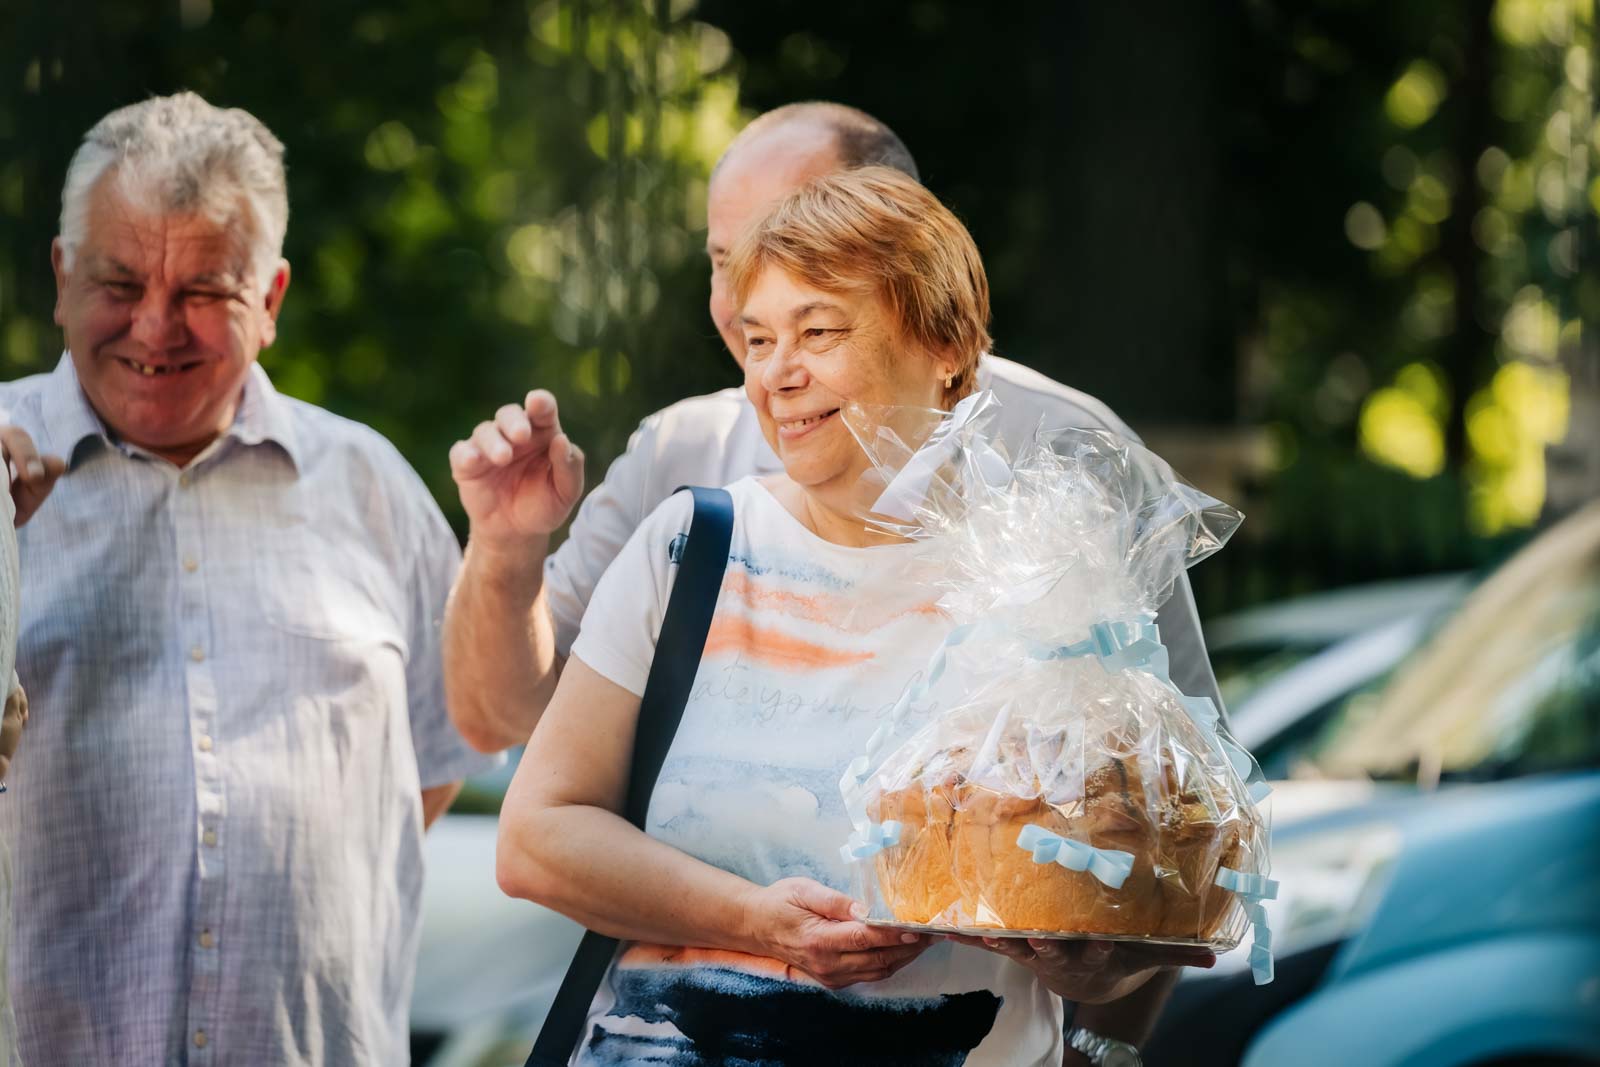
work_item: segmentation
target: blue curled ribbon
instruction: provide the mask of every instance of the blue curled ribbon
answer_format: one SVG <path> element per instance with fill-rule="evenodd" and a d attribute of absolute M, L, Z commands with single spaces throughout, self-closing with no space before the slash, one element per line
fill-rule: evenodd
<path fill-rule="evenodd" d="M 902 825 L 898 821 L 890 820 L 880 824 L 871 824 L 861 836 L 860 842 L 853 834 L 851 842 L 840 848 L 842 858 L 847 862 L 869 858 L 884 849 L 896 846 L 900 843 Z"/>
<path fill-rule="evenodd" d="M 1020 833 L 1016 843 L 1019 847 L 1032 852 L 1033 862 L 1037 864 L 1055 863 L 1069 870 L 1088 873 L 1110 888 L 1120 889 L 1130 874 L 1134 860 L 1133 854 L 1125 851 L 1102 849 L 1054 834 L 1035 824 L 1028 824 Z"/>
<path fill-rule="evenodd" d="M 1255 984 L 1262 985 L 1272 982 L 1275 973 L 1271 932 L 1263 900 L 1276 899 L 1280 883 L 1263 875 L 1239 871 L 1228 867 L 1220 867 L 1214 879 L 1215 884 L 1238 895 L 1242 900 L 1254 932 L 1249 958 Z"/>

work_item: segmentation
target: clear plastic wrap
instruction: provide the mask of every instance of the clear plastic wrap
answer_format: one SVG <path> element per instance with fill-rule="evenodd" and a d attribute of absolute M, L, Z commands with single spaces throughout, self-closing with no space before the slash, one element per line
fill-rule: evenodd
<path fill-rule="evenodd" d="M 1253 760 L 1228 737 L 1210 700 L 1186 696 L 1169 680 L 1167 658 L 1153 620 L 1184 568 L 1220 549 L 1242 519 L 1238 512 L 1184 483 L 1156 455 L 1112 433 L 1088 429 L 1043 430 L 1013 459 L 990 432 L 999 402 L 978 393 L 949 413 L 849 406 L 844 418 L 873 463 L 862 488 L 872 523 L 921 543 L 953 630 L 840 783 L 856 831 L 842 852 L 855 863 L 857 893 L 875 921 L 962 932 L 1146 940 L 1233 948 L 1273 888 L 1268 875 L 1267 822 L 1255 801 L 1266 793 Z M 929 703 L 940 710 L 914 729 L 912 712 Z"/>

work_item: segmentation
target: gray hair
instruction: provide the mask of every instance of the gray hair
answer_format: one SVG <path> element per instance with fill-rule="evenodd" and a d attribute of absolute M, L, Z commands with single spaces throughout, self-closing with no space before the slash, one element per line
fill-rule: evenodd
<path fill-rule="evenodd" d="M 216 108 L 190 91 L 125 106 L 106 115 L 89 130 L 69 164 L 63 188 L 60 233 L 66 267 L 70 269 L 76 248 L 86 237 L 90 193 L 102 178 L 112 172 L 123 195 L 160 214 L 200 212 L 221 226 L 234 222 L 242 199 L 251 229 L 252 267 L 261 286 L 270 285 L 274 264 L 280 258 L 289 215 L 282 143 L 257 119 L 244 110 Z"/>

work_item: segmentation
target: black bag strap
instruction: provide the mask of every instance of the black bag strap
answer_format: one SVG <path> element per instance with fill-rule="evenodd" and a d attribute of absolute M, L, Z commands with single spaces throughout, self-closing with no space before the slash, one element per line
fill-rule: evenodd
<path fill-rule="evenodd" d="M 678 727 L 702 655 L 726 567 L 733 525 L 733 503 L 727 490 L 689 487 L 693 500 L 693 517 L 678 558 L 678 574 L 668 601 L 639 712 L 624 815 L 634 826 L 643 829 L 653 788 Z M 566 1067 L 577 1043 L 591 1003 L 617 950 L 618 940 L 586 930 L 524 1067 Z"/>

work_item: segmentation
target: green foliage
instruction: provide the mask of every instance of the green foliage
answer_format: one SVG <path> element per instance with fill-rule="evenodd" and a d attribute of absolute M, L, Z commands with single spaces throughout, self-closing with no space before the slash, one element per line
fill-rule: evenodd
<path fill-rule="evenodd" d="M 48 261 L 65 167 L 83 132 L 104 112 L 148 94 L 192 88 L 217 104 L 247 108 L 287 144 L 292 209 L 286 252 L 294 274 L 276 345 L 262 359 L 280 389 L 375 426 L 403 449 L 457 523 L 460 517 L 445 458 L 450 444 L 500 405 L 542 386 L 558 395 L 568 429 L 596 461 L 595 481 L 640 417 L 671 400 L 731 383 L 735 370 L 705 318 L 706 276 L 701 253 L 705 177 L 738 120 L 725 35 L 692 19 L 683 4 L 454 2 L 387 5 L 218 5 L 192 0 L 13 11 L 0 31 L 0 69 L 25 73 L 0 99 L 0 374 L 10 377 L 49 368 L 60 350 Z"/>
<path fill-rule="evenodd" d="M 1265 463 L 1235 469 L 1228 492 L 1252 514 L 1241 541 L 1195 574 L 1207 609 L 1349 580 L 1478 564 L 1539 510 L 1543 446 L 1568 419 L 1566 373 L 1582 320 L 1600 316 L 1600 280 L 1579 268 L 1600 211 L 1600 141 L 1593 112 L 1593 4 L 1587 0 L 1440 0 L 1026 5 L 998 9 L 946 0 L 867 5 L 855 0 L 557 0 L 235 5 L 145 0 L 109 6 L 0 5 L 0 188 L 0 375 L 47 370 L 59 349 L 47 257 L 63 170 L 82 132 L 107 110 L 149 93 L 189 88 L 260 115 L 289 146 L 293 277 L 278 344 L 263 359 L 282 389 L 378 427 L 401 447 L 459 523 L 445 452 L 479 420 L 536 385 L 553 389 L 597 481 L 641 414 L 736 379 L 707 319 L 702 217 L 707 171 L 745 114 L 802 98 L 840 99 L 886 118 L 914 150 L 927 183 L 969 223 L 990 270 L 998 351 L 1105 399 L 1139 431 L 1260 426 Z"/>
<path fill-rule="evenodd" d="M 1600 284 L 1577 267 L 1594 242 L 1600 128 L 1593 120 L 1593 5 L 1587 0 L 1471 0 L 1465 3 L 1322 0 L 1012 6 L 1004 18 L 981 6 L 931 1 L 892 5 L 704 0 L 701 13 L 734 37 L 745 99 L 757 109 L 812 95 L 843 99 L 889 119 L 916 153 L 926 181 L 968 221 L 990 268 L 998 350 L 1104 399 L 1147 437 L 1186 427 L 1262 427 L 1262 464 L 1234 464 L 1234 485 L 1214 485 L 1250 514 L 1235 545 L 1193 573 L 1203 608 L 1213 610 L 1326 585 L 1477 565 L 1501 553 L 1540 512 L 1545 444 L 1564 430 L 1568 378 L 1558 354 L 1575 352 L 1580 318 L 1595 321 Z M 1204 472 L 1210 458 L 1198 450 L 1168 458 Z"/>

